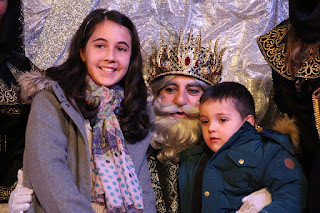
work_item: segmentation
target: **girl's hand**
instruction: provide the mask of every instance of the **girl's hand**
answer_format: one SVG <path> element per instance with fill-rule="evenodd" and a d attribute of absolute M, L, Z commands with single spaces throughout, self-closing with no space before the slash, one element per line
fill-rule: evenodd
<path fill-rule="evenodd" d="M 27 211 L 30 207 L 30 203 L 32 200 L 32 198 L 33 190 L 26 187 L 23 187 L 23 172 L 24 171 L 20 170 L 18 172 L 18 182 L 16 187 L 12 192 L 9 199 L 9 204 L 8 202 L 10 213 L 23 213 L 23 211 Z"/>

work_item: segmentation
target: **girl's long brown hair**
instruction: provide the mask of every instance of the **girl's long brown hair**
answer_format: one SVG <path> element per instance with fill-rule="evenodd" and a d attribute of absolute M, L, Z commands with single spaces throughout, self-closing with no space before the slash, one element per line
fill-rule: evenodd
<path fill-rule="evenodd" d="M 126 75 L 118 84 L 124 88 L 124 98 L 122 102 L 122 106 L 118 117 L 123 134 L 127 142 L 134 143 L 143 139 L 148 133 L 150 126 L 150 120 L 147 111 L 147 89 L 143 77 L 142 57 L 140 50 L 140 43 L 137 31 L 134 25 L 128 17 L 116 11 L 108 11 L 104 9 L 98 9 L 93 11 L 86 17 L 73 37 L 70 46 L 68 59 L 63 64 L 57 67 L 52 67 L 47 70 L 47 76 L 57 81 L 64 91 L 68 100 L 74 105 L 71 100 L 74 99 L 76 104 L 74 107 L 78 108 L 83 115 L 88 118 L 93 117 L 96 113 L 97 106 L 93 104 L 90 105 L 86 103 L 85 99 L 86 83 L 85 79 L 88 73 L 85 64 L 80 57 L 80 50 L 84 50 L 86 45 L 96 26 L 104 20 L 109 20 L 119 24 L 128 28 L 132 39 L 132 52 L 130 60 L 130 64 Z"/>

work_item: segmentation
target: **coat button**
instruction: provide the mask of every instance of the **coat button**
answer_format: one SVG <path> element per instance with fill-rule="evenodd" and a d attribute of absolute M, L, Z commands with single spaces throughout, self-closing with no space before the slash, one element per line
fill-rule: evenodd
<path fill-rule="evenodd" d="M 206 196 L 207 198 L 210 194 L 210 192 L 206 191 L 204 193 L 205 198 Z"/>
<path fill-rule="evenodd" d="M 242 159 L 240 159 L 239 158 L 238 163 L 242 165 L 243 163 L 244 165 L 244 160 Z"/>

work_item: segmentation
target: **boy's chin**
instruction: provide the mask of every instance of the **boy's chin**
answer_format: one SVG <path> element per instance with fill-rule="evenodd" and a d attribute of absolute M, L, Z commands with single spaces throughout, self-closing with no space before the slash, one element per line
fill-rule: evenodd
<path fill-rule="evenodd" d="M 211 142 L 206 142 L 206 144 L 210 149 L 211 150 L 214 152 L 216 152 L 223 146 L 219 144 L 216 144 L 216 143 L 209 141 Z"/>

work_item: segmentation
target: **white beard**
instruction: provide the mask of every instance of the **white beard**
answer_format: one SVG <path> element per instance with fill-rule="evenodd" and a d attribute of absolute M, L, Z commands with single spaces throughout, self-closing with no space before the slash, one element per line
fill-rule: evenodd
<path fill-rule="evenodd" d="M 159 150 L 157 157 L 161 162 L 168 161 L 178 162 L 179 158 L 178 153 L 183 150 L 189 147 L 197 145 L 201 140 L 202 137 L 200 121 L 199 120 L 199 111 L 198 106 L 194 107 L 179 107 L 173 104 L 161 103 L 160 98 L 155 101 L 154 106 L 156 118 L 155 127 L 151 143 L 152 147 Z M 178 111 L 181 109 L 187 114 L 187 118 L 175 118 L 170 115 Z"/>

